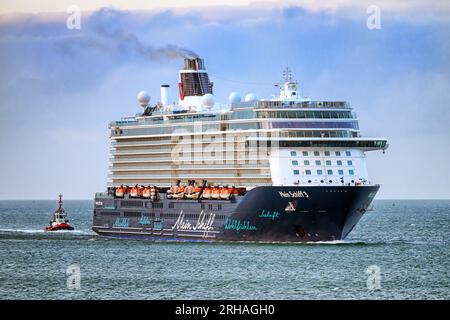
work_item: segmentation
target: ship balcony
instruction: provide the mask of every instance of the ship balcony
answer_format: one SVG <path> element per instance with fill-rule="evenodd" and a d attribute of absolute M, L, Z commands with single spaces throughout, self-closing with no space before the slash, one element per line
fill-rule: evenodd
<path fill-rule="evenodd" d="M 106 192 L 96 192 L 95 194 L 95 198 L 115 198 L 112 195 Z"/>
<path fill-rule="evenodd" d="M 110 172 L 122 171 L 164 171 L 199 170 L 260 170 L 264 169 L 269 168 L 269 162 L 266 162 L 266 166 L 259 165 L 255 166 L 256 163 L 243 164 L 229 163 L 222 163 L 214 164 L 212 159 L 211 163 L 206 166 L 204 162 L 199 162 L 197 166 L 190 165 L 188 166 L 183 164 L 179 165 L 172 164 L 172 165 L 166 163 L 165 165 L 129 165 L 129 164 L 117 166 L 118 165 L 110 166 L 109 167 Z"/>
<path fill-rule="evenodd" d="M 163 155 L 167 154 L 178 155 L 190 154 L 192 155 L 205 153 L 226 154 L 232 154 L 237 155 L 241 153 L 257 153 L 256 147 L 252 147 L 245 149 L 246 148 L 240 149 L 234 149 L 228 152 L 227 150 L 217 150 L 214 148 L 207 152 L 202 148 L 190 148 L 188 143 L 186 148 L 180 148 L 179 150 L 175 149 L 165 149 L 164 151 L 160 150 L 152 151 L 144 149 L 140 150 L 133 151 L 127 150 L 112 150 L 110 155 L 117 156 L 128 156 L 153 155 L 157 156 L 158 155 Z"/>
<path fill-rule="evenodd" d="M 189 157 L 181 157 L 177 158 L 169 157 L 163 157 L 157 158 L 153 157 L 137 158 L 109 158 L 111 164 L 121 163 L 163 163 L 167 165 L 175 164 L 180 163 L 207 163 L 218 162 L 218 161 L 226 163 L 232 161 L 235 163 L 264 163 L 268 162 L 268 158 L 254 157 L 242 157 L 244 158 L 236 157 L 231 158 L 227 157 Z"/>
<path fill-rule="evenodd" d="M 325 109 L 323 108 L 332 109 L 352 109 L 349 103 L 345 101 L 305 101 L 301 102 L 295 101 L 266 100 L 262 100 L 257 102 L 257 108 L 278 108 L 282 109 L 283 108 L 312 108 Z"/>
<path fill-rule="evenodd" d="M 225 184 L 233 185 L 237 187 L 245 187 L 249 190 L 255 187 L 262 186 L 268 186 L 272 185 L 271 179 L 264 179 L 244 181 L 238 181 L 234 178 L 227 180 L 209 180 L 210 184 L 219 185 Z M 149 180 L 141 181 L 136 181 L 119 180 L 115 181 L 107 181 L 107 187 L 117 187 L 123 184 L 133 185 L 137 183 L 145 185 L 149 183 Z M 152 179 L 150 184 L 155 184 L 159 187 L 169 187 L 173 185 L 176 178 L 166 179 L 158 180 Z"/>
<path fill-rule="evenodd" d="M 160 112 L 156 111 L 152 116 L 138 116 L 134 117 L 126 118 L 116 121 L 112 121 L 110 124 L 110 128 L 127 126 L 146 125 L 155 125 L 167 123 L 182 123 L 204 121 L 218 121 L 227 119 L 226 115 L 210 113 L 193 112 L 177 113 Z"/>
<path fill-rule="evenodd" d="M 209 179 L 213 178 L 220 179 L 264 179 L 271 178 L 271 173 L 262 174 L 258 172 L 252 173 L 202 173 L 179 173 L 175 174 L 171 172 L 164 174 L 150 173 L 152 174 L 138 174 L 140 175 L 132 174 L 108 174 L 108 178 L 115 180 L 118 179 L 130 179 L 134 180 L 141 179 L 151 180 L 160 178 L 171 179 L 185 179 L 183 180 L 192 179 Z"/>
<path fill-rule="evenodd" d="M 336 148 L 354 148 L 367 151 L 378 150 L 385 150 L 388 148 L 387 139 L 383 138 L 308 138 L 300 138 L 278 137 L 248 137 L 249 142 L 265 141 L 266 142 L 275 143 L 278 147 L 313 148 L 331 147 Z"/>
<path fill-rule="evenodd" d="M 174 140 L 156 141 L 150 141 L 128 142 L 118 142 L 114 141 L 110 143 L 111 148 L 115 148 L 115 149 L 119 148 L 134 147 L 153 147 L 180 145 L 193 145 L 204 144 L 208 145 L 215 144 L 222 144 L 241 143 L 245 143 L 245 138 L 243 137 L 241 141 L 233 139 L 216 139 L 212 140 L 208 139 L 185 139 L 185 143 L 183 139 L 178 140 L 178 137 L 173 137 Z"/>

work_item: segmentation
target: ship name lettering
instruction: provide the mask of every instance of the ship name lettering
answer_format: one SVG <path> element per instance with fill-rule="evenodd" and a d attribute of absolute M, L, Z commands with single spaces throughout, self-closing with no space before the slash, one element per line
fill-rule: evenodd
<path fill-rule="evenodd" d="M 309 196 L 307 192 L 303 191 L 289 191 L 283 192 L 285 191 L 278 191 L 279 195 L 284 198 L 309 198 Z"/>
<path fill-rule="evenodd" d="M 177 220 L 171 229 L 190 230 L 204 230 L 203 237 L 207 237 L 210 231 L 214 230 L 213 224 L 215 218 L 215 214 L 211 213 L 209 215 L 205 214 L 203 210 L 201 211 L 197 221 L 195 225 L 191 224 L 189 220 L 185 219 L 185 215 L 182 210 L 181 210 Z"/>
<path fill-rule="evenodd" d="M 263 210 L 259 215 L 258 217 L 261 218 L 268 218 L 272 220 L 278 219 L 280 215 L 281 214 L 277 211 Z"/>

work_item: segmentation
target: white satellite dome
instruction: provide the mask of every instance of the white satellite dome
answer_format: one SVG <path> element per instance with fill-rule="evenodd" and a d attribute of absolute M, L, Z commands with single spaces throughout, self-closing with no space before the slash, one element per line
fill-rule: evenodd
<path fill-rule="evenodd" d="M 208 94 L 203 95 L 202 100 L 202 105 L 209 108 L 213 107 L 213 106 L 215 102 L 214 100 L 214 96 L 212 94 L 206 93 Z"/>
<path fill-rule="evenodd" d="M 250 102 L 258 100 L 257 99 L 257 97 L 254 93 L 250 93 L 246 95 L 245 98 L 245 102 Z"/>
<path fill-rule="evenodd" d="M 145 91 L 140 91 L 137 96 L 137 99 L 141 107 L 145 108 L 149 103 L 151 98 L 149 94 Z"/>
<path fill-rule="evenodd" d="M 229 95 L 228 100 L 229 98 L 229 103 L 232 104 L 238 103 L 241 102 L 242 99 L 240 93 L 236 92 L 231 92 Z"/>

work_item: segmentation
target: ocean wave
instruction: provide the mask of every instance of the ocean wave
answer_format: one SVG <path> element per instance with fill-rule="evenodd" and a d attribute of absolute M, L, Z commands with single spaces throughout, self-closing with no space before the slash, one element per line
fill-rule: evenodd
<path fill-rule="evenodd" d="M 62 230 L 49 232 L 42 229 L 22 229 L 4 228 L 0 228 L 0 239 L 19 240 L 42 239 L 49 240 L 47 239 L 64 240 L 81 239 L 90 238 L 96 234 L 92 231 L 88 230 Z"/>
<path fill-rule="evenodd" d="M 54 231 L 50 232 L 43 229 L 16 229 L 4 228 L 0 228 L 0 232 L 4 232 L 29 233 L 33 234 L 34 233 L 55 234 L 87 234 L 91 235 L 96 234 L 92 231 L 88 230 L 62 230 Z"/>

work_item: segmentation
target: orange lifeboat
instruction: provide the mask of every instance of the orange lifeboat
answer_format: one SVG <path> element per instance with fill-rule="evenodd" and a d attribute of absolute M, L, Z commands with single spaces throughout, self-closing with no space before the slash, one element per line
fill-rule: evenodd
<path fill-rule="evenodd" d="M 177 193 L 173 195 L 174 198 L 179 199 L 183 199 L 185 195 L 186 189 L 186 187 L 184 186 L 180 186 Z"/>
<path fill-rule="evenodd" d="M 214 199 L 220 199 L 220 192 L 222 187 L 214 187 L 211 193 L 211 198 Z"/>
<path fill-rule="evenodd" d="M 225 187 L 223 188 L 221 188 L 220 193 L 220 199 L 227 200 L 231 197 L 231 188 Z"/>
<path fill-rule="evenodd" d="M 115 189 L 115 196 L 118 197 L 123 197 L 125 192 L 125 189 L 123 185 L 120 186 Z"/>
<path fill-rule="evenodd" d="M 186 192 L 186 196 L 188 197 L 192 195 L 194 188 L 194 187 L 191 183 L 188 187 L 187 185 L 185 192 Z"/>
<path fill-rule="evenodd" d="M 139 194 L 139 189 L 137 184 L 136 186 L 131 188 L 130 194 L 130 198 L 131 197 L 137 198 Z"/>
<path fill-rule="evenodd" d="M 177 180 L 176 184 L 171 186 L 167 193 L 166 197 L 169 199 L 174 198 L 177 193 L 178 193 L 180 182 L 180 180 Z"/>
<path fill-rule="evenodd" d="M 154 186 L 153 185 L 150 189 L 150 196 L 152 200 L 156 200 L 157 199 L 157 195 L 158 191 L 156 187 Z"/>
<path fill-rule="evenodd" d="M 207 188 L 206 186 L 203 192 L 202 197 L 202 198 L 206 199 L 210 199 L 211 197 L 211 188 L 207 186 Z"/>
<path fill-rule="evenodd" d="M 150 198 L 151 196 L 151 188 L 148 186 L 144 188 L 142 192 L 142 197 L 145 198 Z"/>
<path fill-rule="evenodd" d="M 200 193 L 202 189 L 202 187 L 201 187 L 197 185 L 196 185 L 193 190 L 193 199 L 198 199 L 200 195 Z"/>

